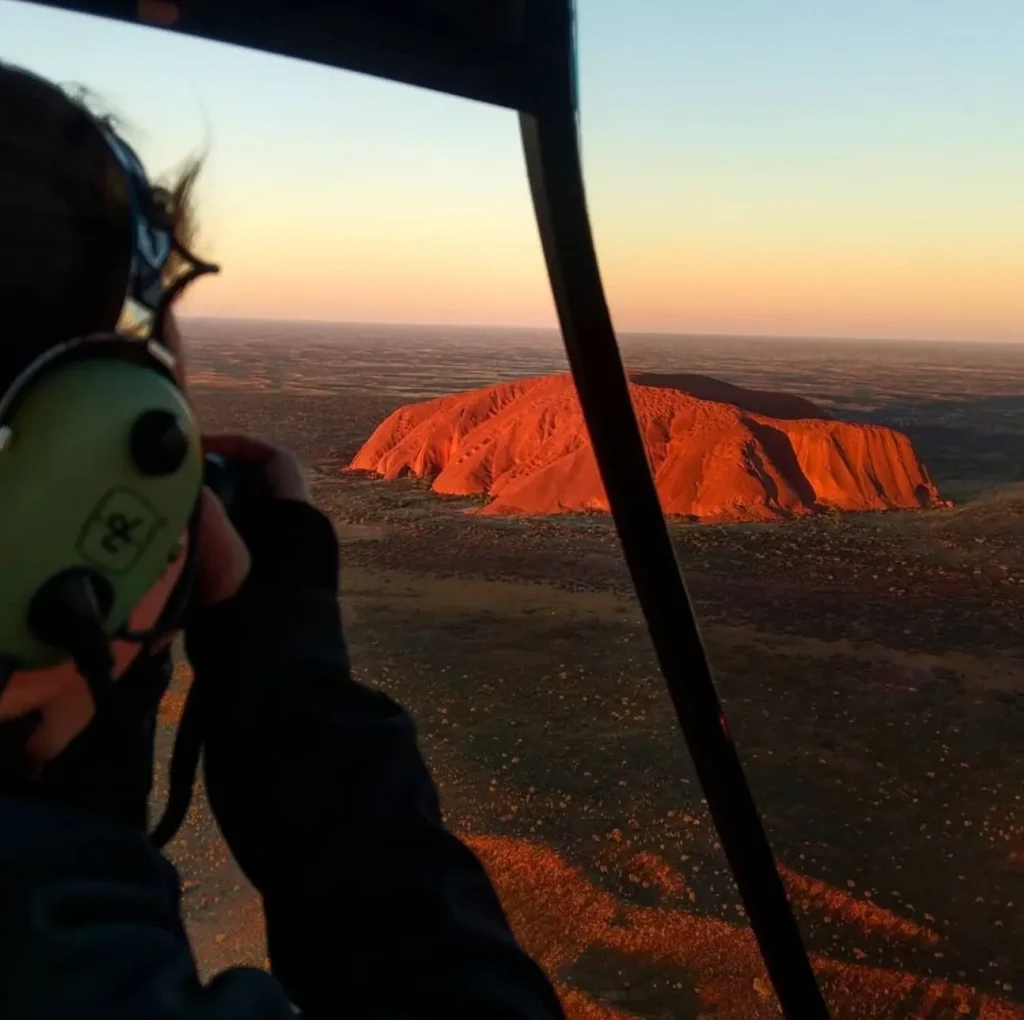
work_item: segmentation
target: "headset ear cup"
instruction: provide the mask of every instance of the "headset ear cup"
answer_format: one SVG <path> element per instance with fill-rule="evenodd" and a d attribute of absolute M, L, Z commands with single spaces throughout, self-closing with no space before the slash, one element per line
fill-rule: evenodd
<path fill-rule="evenodd" d="M 163 607 L 155 624 L 150 629 L 135 631 L 126 626 L 116 635 L 119 639 L 150 645 L 164 639 L 186 625 L 194 594 L 198 568 L 201 516 L 201 503 L 198 498 L 187 527 L 186 557 L 180 574 Z M 178 554 L 172 562 L 177 562 L 181 557 L 180 546 Z"/>
<path fill-rule="evenodd" d="M 144 412 L 133 422 L 130 439 L 131 458 L 137 470 L 148 476 L 162 476 L 174 473 L 180 468 L 189 451 L 189 437 L 186 425 L 176 413 L 166 409 L 151 409 Z"/>
<path fill-rule="evenodd" d="M 57 641 L 42 639 L 28 618 L 34 596 L 51 580 L 73 570 L 90 570 L 113 593 L 102 629 L 109 639 L 125 626 L 133 609 L 164 573 L 192 517 L 202 483 L 203 458 L 198 424 L 191 406 L 164 365 L 138 358 L 103 357 L 94 346 L 86 357 L 65 359 L 34 375 L 17 398 L 13 413 L 3 423 L 10 427 L 11 441 L 0 453 L 0 531 L 6 538 L 0 549 L 0 594 L 8 610 L 0 615 L 0 654 L 32 668 L 67 659 L 69 651 Z M 126 340 L 137 353 L 144 345 Z"/>

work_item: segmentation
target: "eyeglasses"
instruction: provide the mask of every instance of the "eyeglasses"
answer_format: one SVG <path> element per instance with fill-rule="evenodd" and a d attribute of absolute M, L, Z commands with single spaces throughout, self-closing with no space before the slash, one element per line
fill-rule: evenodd
<path fill-rule="evenodd" d="M 144 340 L 160 339 L 164 310 L 185 287 L 199 276 L 219 272 L 219 266 L 199 260 L 174 236 L 171 195 L 166 189 L 152 186 L 139 158 L 132 148 L 112 131 L 103 126 L 103 134 L 125 177 L 128 188 L 133 240 L 132 256 L 127 293 L 116 330 Z M 187 266 L 174 280 L 168 280 L 167 271 L 171 256 L 176 253 Z"/>

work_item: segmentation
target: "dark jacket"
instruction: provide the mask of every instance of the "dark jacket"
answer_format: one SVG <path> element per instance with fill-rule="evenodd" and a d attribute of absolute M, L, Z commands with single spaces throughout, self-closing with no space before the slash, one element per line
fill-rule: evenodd
<path fill-rule="evenodd" d="M 206 727 L 205 777 L 211 807 L 233 855 L 263 898 L 273 976 L 253 968 L 232 968 L 202 988 L 181 922 L 178 874 L 145 838 L 145 805 L 150 779 L 155 691 L 166 685 L 166 662 L 154 668 L 132 689 L 136 724 L 101 742 L 92 726 L 49 771 L 36 795 L 11 787 L 0 803 L 0 1016 L 7 1020 L 70 1018 L 273 1018 L 293 1016 L 292 1002 L 306 1017 L 360 1020 L 551 1020 L 564 1016 L 549 981 L 514 940 L 491 884 L 478 860 L 442 823 L 437 793 L 418 750 L 413 722 L 398 703 L 350 679 L 337 601 L 338 549 L 330 521 L 305 504 L 277 501 L 247 521 L 243 534 L 253 551 L 254 571 L 238 596 L 191 619 L 185 638 Z M 117 685 L 127 693 L 133 678 Z"/>

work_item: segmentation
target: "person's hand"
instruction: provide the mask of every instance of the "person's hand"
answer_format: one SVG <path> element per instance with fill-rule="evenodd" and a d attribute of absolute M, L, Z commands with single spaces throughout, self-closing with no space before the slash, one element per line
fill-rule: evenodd
<path fill-rule="evenodd" d="M 251 567 L 251 559 L 244 542 L 231 522 L 224 506 L 211 490 L 204 488 L 202 496 L 195 597 L 197 606 L 208 607 L 233 597 L 244 582 Z M 257 439 L 236 435 L 212 435 L 204 437 L 204 451 L 259 469 L 270 498 L 311 502 L 311 497 L 306 479 L 296 458 L 288 451 Z"/>
<path fill-rule="evenodd" d="M 198 529 L 196 570 L 193 593 L 194 603 L 202 609 L 231 599 L 240 589 L 252 567 L 248 549 L 231 522 L 223 503 L 209 488 L 204 487 L 200 496 L 200 517 Z"/>
<path fill-rule="evenodd" d="M 297 459 L 290 451 L 262 440 L 246 436 L 221 434 L 204 436 L 204 450 L 261 469 L 269 494 L 272 498 L 311 502 L 311 495 L 305 475 Z"/>

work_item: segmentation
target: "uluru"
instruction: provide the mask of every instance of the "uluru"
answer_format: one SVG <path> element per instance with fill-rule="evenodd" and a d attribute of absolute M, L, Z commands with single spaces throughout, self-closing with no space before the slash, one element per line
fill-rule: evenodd
<path fill-rule="evenodd" d="M 838 421 L 810 401 L 796 395 L 747 389 L 701 375 L 646 373 L 630 377 L 631 394 L 665 514 L 709 521 L 753 521 L 832 511 L 879 511 L 944 505 L 906 435 L 884 426 Z M 432 479 L 432 489 L 439 494 L 490 496 L 480 513 L 534 515 L 609 510 L 571 375 L 563 373 L 522 379 L 406 405 L 391 413 L 375 430 L 348 467 L 392 479 L 407 475 Z"/>

